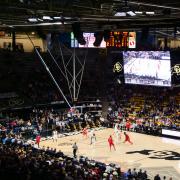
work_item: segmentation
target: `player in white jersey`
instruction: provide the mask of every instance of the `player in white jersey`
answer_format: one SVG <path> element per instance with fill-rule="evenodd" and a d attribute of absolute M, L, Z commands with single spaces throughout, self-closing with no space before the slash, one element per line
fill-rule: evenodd
<path fill-rule="evenodd" d="M 120 141 L 120 137 L 121 139 L 120 135 L 120 131 L 119 124 L 117 122 L 114 127 L 114 133 L 116 138 L 115 139 L 116 144 L 118 144 Z"/>
<path fill-rule="evenodd" d="M 94 133 L 95 134 L 93 129 L 91 129 L 90 134 L 90 140 L 91 140 L 90 144 L 93 144 L 94 137 Z"/>
<path fill-rule="evenodd" d="M 94 148 L 96 141 L 96 134 L 94 132 L 93 135 L 91 137 L 91 142 L 92 148 Z"/>
<path fill-rule="evenodd" d="M 96 139 L 96 137 L 95 132 L 91 138 L 91 145 L 95 145 Z"/>
<path fill-rule="evenodd" d="M 58 138 L 58 134 L 57 130 L 54 130 L 52 134 L 53 136 L 53 142 L 56 141 L 56 143 Z"/>
<path fill-rule="evenodd" d="M 115 134 L 116 138 L 115 140 L 116 144 L 120 143 L 121 136 L 121 132 L 120 129 L 118 129 Z"/>
<path fill-rule="evenodd" d="M 115 135 L 119 130 L 119 124 L 117 123 L 115 123 L 114 130 Z"/>

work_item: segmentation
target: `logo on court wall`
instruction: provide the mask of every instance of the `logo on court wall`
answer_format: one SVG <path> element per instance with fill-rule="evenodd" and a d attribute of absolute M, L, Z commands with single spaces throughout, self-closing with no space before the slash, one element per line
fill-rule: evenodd
<path fill-rule="evenodd" d="M 172 73 L 172 75 L 175 74 L 178 76 L 180 75 L 180 64 L 176 64 L 172 67 L 172 71 L 171 69 Z"/>
<path fill-rule="evenodd" d="M 149 156 L 148 158 L 154 159 L 158 159 L 171 160 L 180 160 L 180 154 L 174 151 L 170 151 L 166 150 L 162 151 L 148 150 L 142 150 L 140 151 L 132 151 L 125 153 L 128 154 L 133 154 L 138 153 L 144 155 Z"/>
<path fill-rule="evenodd" d="M 118 73 L 122 71 L 123 67 L 122 66 L 120 63 L 121 62 L 117 62 L 114 64 L 113 71 L 114 72 L 118 72 Z"/>

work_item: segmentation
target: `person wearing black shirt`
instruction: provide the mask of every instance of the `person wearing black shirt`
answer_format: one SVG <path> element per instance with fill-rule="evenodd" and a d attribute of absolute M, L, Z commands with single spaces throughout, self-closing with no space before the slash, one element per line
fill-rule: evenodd
<path fill-rule="evenodd" d="M 77 154 L 78 147 L 76 143 L 77 142 L 75 142 L 72 147 L 73 149 L 73 155 L 75 159 L 77 157 L 76 152 Z"/>
<path fill-rule="evenodd" d="M 159 175 L 158 173 L 154 178 L 154 180 L 161 180 L 160 176 Z"/>

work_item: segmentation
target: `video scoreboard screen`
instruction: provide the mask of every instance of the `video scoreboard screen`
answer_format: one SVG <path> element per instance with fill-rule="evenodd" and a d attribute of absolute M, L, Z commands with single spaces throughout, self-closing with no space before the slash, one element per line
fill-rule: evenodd
<path fill-rule="evenodd" d="M 107 46 L 108 47 L 127 47 L 128 45 L 128 32 L 110 32 L 110 37 L 109 42 L 108 40 L 106 44 Z"/>
<path fill-rule="evenodd" d="M 108 41 L 105 42 L 104 39 L 102 41 L 99 47 L 100 48 L 112 47 L 119 48 L 136 48 L 136 32 L 108 32 L 110 33 L 109 36 L 110 37 Z M 73 33 L 71 31 L 71 47 L 82 48 L 98 48 L 93 45 L 93 44 L 95 40 L 94 33 L 90 33 L 84 32 L 83 35 L 85 39 L 86 43 L 85 45 L 80 45 L 76 39 L 75 38 Z"/>
<path fill-rule="evenodd" d="M 84 45 L 79 44 L 77 40 L 75 38 L 73 33 L 71 33 L 71 47 L 87 48 L 98 48 L 93 45 L 93 44 L 95 40 L 94 33 L 85 33 L 84 31 L 83 36 L 86 42 L 86 44 Z M 103 39 L 99 47 L 100 48 L 106 48 L 106 43 Z"/>
<path fill-rule="evenodd" d="M 123 52 L 124 66 L 124 73 L 125 83 L 130 84 L 153 85 L 158 86 L 171 86 L 171 71 L 170 56 L 170 52 L 168 51 L 125 51 Z"/>
<path fill-rule="evenodd" d="M 115 47 L 119 48 L 124 47 L 132 48 L 136 48 L 136 33 L 134 32 L 110 32 L 110 37 L 108 41 L 106 42 L 106 46 L 109 47 Z"/>

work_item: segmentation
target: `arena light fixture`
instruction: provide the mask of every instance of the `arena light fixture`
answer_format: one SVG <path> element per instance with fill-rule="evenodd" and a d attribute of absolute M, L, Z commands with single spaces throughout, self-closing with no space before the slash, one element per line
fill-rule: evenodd
<path fill-rule="evenodd" d="M 141 11 L 135 11 L 134 13 L 138 15 L 142 15 L 144 13 Z"/>
<path fill-rule="evenodd" d="M 177 29 L 176 34 L 180 34 L 180 31 L 178 30 Z"/>
<path fill-rule="evenodd" d="M 154 15 L 156 13 L 152 11 L 151 13 L 151 11 L 147 11 L 146 13 L 145 11 L 146 15 Z"/>
<path fill-rule="evenodd" d="M 28 18 L 28 21 L 32 23 L 34 23 L 38 22 L 38 19 L 36 18 Z"/>
<path fill-rule="evenodd" d="M 42 23 L 38 23 L 34 25 L 36 26 L 45 26 L 58 25 L 62 25 L 62 22 L 44 22 Z"/>
<path fill-rule="evenodd" d="M 120 79 L 118 77 L 117 82 L 119 84 L 121 84 L 122 83 Z"/>
<path fill-rule="evenodd" d="M 119 17 L 125 17 L 126 15 L 126 13 L 124 12 L 116 12 L 114 15 L 114 16 Z"/>
<path fill-rule="evenodd" d="M 64 23 L 60 22 L 55 22 L 52 24 L 57 25 L 62 25 Z"/>
<path fill-rule="evenodd" d="M 63 17 L 63 19 L 67 20 L 71 20 L 73 18 L 71 17 Z"/>
<path fill-rule="evenodd" d="M 39 18 L 38 17 L 38 21 L 43 22 L 43 19 Z"/>
<path fill-rule="evenodd" d="M 62 18 L 63 17 L 57 16 L 52 18 L 55 20 L 61 20 Z"/>
<path fill-rule="evenodd" d="M 54 20 L 49 16 L 43 16 L 43 18 L 41 19 L 46 20 L 50 20 L 48 21 Z"/>
<path fill-rule="evenodd" d="M 135 15 L 137 14 L 132 11 L 128 11 L 127 14 L 131 16 L 137 16 Z"/>

